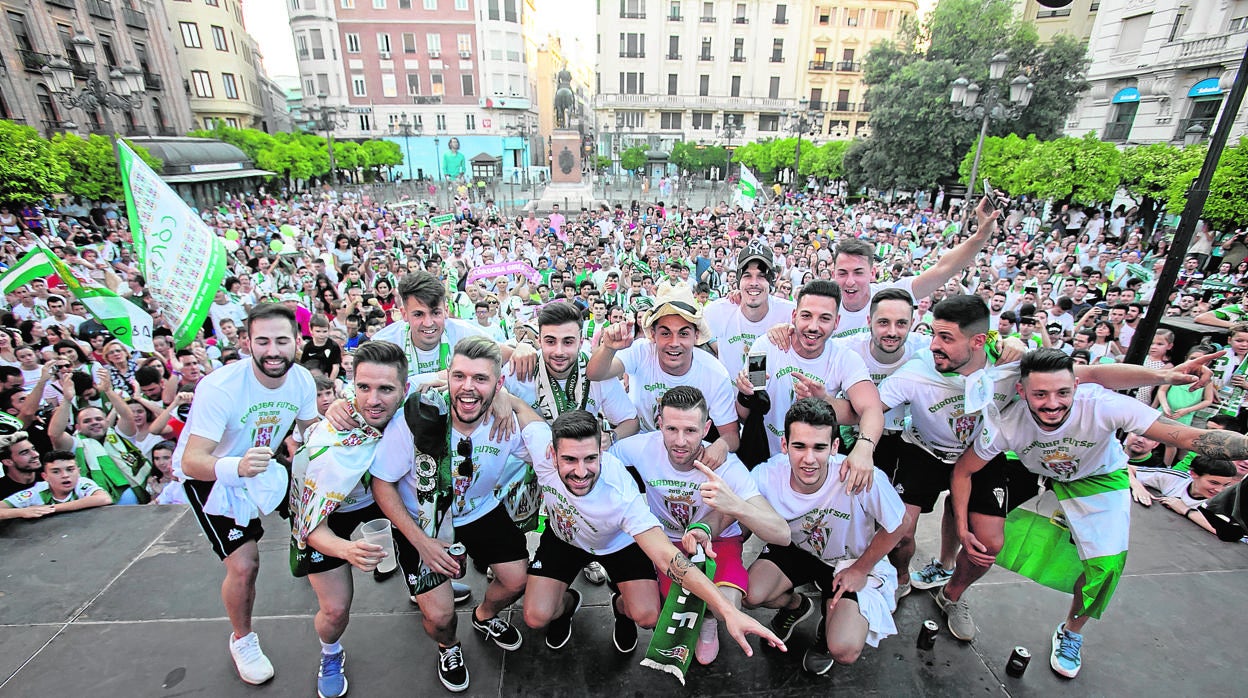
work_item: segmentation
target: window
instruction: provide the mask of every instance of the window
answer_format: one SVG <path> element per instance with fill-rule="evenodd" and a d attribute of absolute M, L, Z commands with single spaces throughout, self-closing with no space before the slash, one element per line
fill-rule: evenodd
<path fill-rule="evenodd" d="M 409 96 L 417 96 L 421 94 L 420 74 L 416 73 L 409 73 L 406 75 L 407 81 L 407 91 Z"/>
<path fill-rule="evenodd" d="M 1151 13 L 1123 19 L 1116 49 L 1116 53 L 1138 52 L 1144 40 L 1145 33 L 1151 20 Z"/>
<path fill-rule="evenodd" d="M 699 75 L 699 96 L 709 96 L 709 91 L 710 75 Z"/>
<path fill-rule="evenodd" d="M 352 75 L 352 88 L 353 96 L 358 97 L 363 97 L 367 96 L 367 90 L 365 77 L 360 75 Z"/>
<path fill-rule="evenodd" d="M 773 114 L 759 114 L 759 130 L 766 132 L 774 132 L 779 130 L 779 115 Z"/>
<path fill-rule="evenodd" d="M 41 84 L 36 84 L 36 95 L 43 120 L 59 124 L 62 120 L 57 109 L 56 104 L 47 88 Z"/>
<path fill-rule="evenodd" d="M 1104 140 L 1114 142 L 1123 142 L 1128 140 L 1132 126 L 1138 110 L 1138 101 L 1115 103 L 1113 116 L 1106 126 Z"/>
<path fill-rule="evenodd" d="M 237 84 L 234 75 L 230 73 L 223 73 L 222 76 L 224 88 L 224 92 L 227 99 L 238 100 L 239 96 Z"/>
<path fill-rule="evenodd" d="M 679 0 L 671 0 L 669 7 L 669 12 L 668 16 L 669 20 L 681 20 L 681 6 Z"/>
<path fill-rule="evenodd" d="M 372 130 L 371 125 L 371 114 L 363 113 L 358 115 L 359 129 L 363 132 L 369 132 Z"/>
<path fill-rule="evenodd" d="M 635 58 L 645 58 L 645 38 L 644 34 L 634 33 L 620 33 L 620 57 Z"/>
<path fill-rule="evenodd" d="M 845 13 L 845 22 L 846 26 L 853 27 L 859 26 L 863 9 L 846 9 Z"/>
<path fill-rule="evenodd" d="M 465 130 L 470 131 L 475 131 L 476 127 L 475 114 L 465 114 Z"/>
<path fill-rule="evenodd" d="M 398 96 L 396 76 L 392 73 L 383 73 L 381 75 L 381 85 L 383 97 L 393 98 Z"/>
<path fill-rule="evenodd" d="M 883 10 L 873 10 L 873 14 L 872 27 L 878 29 L 885 29 L 890 25 L 891 11 Z"/>
<path fill-rule="evenodd" d="M 437 10 L 437 0 L 423 0 L 423 6 L 425 10 Z"/>
<path fill-rule="evenodd" d="M 457 49 L 461 57 L 466 58 L 471 57 L 473 51 L 472 34 L 457 34 Z"/>
<path fill-rule="evenodd" d="M 772 52 L 770 60 L 772 62 L 783 62 L 783 39 L 774 39 L 773 42 Z"/>
<path fill-rule="evenodd" d="M 742 62 L 745 60 L 744 53 L 744 38 L 734 38 L 733 54 L 732 55 L 731 60 L 735 62 Z"/>
<path fill-rule="evenodd" d="M 164 127 L 168 125 L 167 119 L 158 99 L 152 98 L 151 103 L 153 120 L 157 127 Z"/>
<path fill-rule="evenodd" d="M 228 51 L 229 47 L 224 28 L 216 25 L 212 25 L 211 30 L 214 46 L 219 51 Z"/>
<path fill-rule="evenodd" d="M 715 22 L 714 9 L 714 2 L 702 2 L 702 11 L 700 19 L 701 22 Z"/>
<path fill-rule="evenodd" d="M 26 23 L 26 17 L 22 14 L 10 11 L 7 14 L 10 26 L 16 39 L 17 48 L 28 51 L 34 51 L 34 47 L 29 35 Z"/>
<path fill-rule="evenodd" d="M 833 23 L 834 9 L 829 7 L 821 7 L 817 9 L 817 24 L 820 26 L 828 26 Z"/>
<path fill-rule="evenodd" d="M 354 9 L 355 5 L 355 0 L 340 0 L 340 7 L 344 9 Z"/>
<path fill-rule="evenodd" d="M 317 83 L 317 87 L 316 94 L 324 94 L 329 95 L 331 92 L 328 74 L 324 73 L 319 73 L 316 75 Z"/>
<path fill-rule="evenodd" d="M 787 6 L 784 4 L 777 4 L 774 20 L 774 24 L 788 24 L 787 13 Z"/>
<path fill-rule="evenodd" d="M 107 37 L 106 35 L 100 34 L 100 45 L 101 51 L 105 57 L 106 63 L 110 68 L 118 66 L 116 55 L 112 45 L 111 37 Z"/>
<path fill-rule="evenodd" d="M 313 29 L 309 31 L 309 41 L 311 48 L 311 55 L 313 59 L 325 59 L 324 43 L 322 37 L 321 29 Z"/>
<path fill-rule="evenodd" d="M 742 77 L 740 76 L 732 76 L 730 84 L 730 97 L 740 97 Z"/>
<path fill-rule="evenodd" d="M 644 94 L 644 73 L 638 72 L 621 72 L 619 76 L 620 85 L 619 94 Z"/>
<path fill-rule="evenodd" d="M 468 97 L 475 95 L 474 75 L 470 73 L 461 74 L 461 85 L 462 95 Z"/>
<path fill-rule="evenodd" d="M 499 4 L 501 0 L 489 0 L 488 5 L 488 19 L 498 21 L 501 17 Z"/>
<path fill-rule="evenodd" d="M 431 58 L 435 58 L 439 57 L 441 52 L 441 35 L 439 34 L 432 33 L 426 35 L 427 50 Z"/>
<path fill-rule="evenodd" d="M 431 74 L 431 91 L 434 96 L 443 96 L 445 93 L 445 89 L 443 79 L 443 75 L 439 73 Z"/>
<path fill-rule="evenodd" d="M 680 130 L 682 127 L 682 112 L 662 112 L 660 116 L 660 128 L 664 130 Z"/>
<path fill-rule="evenodd" d="M 679 45 L 679 41 L 680 37 L 677 35 L 671 35 L 669 38 L 669 46 L 666 58 L 675 60 L 680 58 Z"/>
<path fill-rule="evenodd" d="M 624 111 L 622 112 L 617 112 L 617 125 L 624 126 L 630 126 L 636 128 L 643 128 L 645 125 L 645 111 Z"/>
<path fill-rule="evenodd" d="M 696 130 L 709 130 L 713 129 L 713 120 L 714 114 L 711 112 L 703 112 L 695 111 L 692 115 L 692 128 Z"/>
<path fill-rule="evenodd" d="M 349 54 L 357 54 L 361 52 L 359 33 L 348 33 L 344 35 L 346 47 L 346 52 Z"/>
<path fill-rule="evenodd" d="M 813 110 L 819 110 L 824 108 L 824 104 L 822 100 L 822 88 L 812 88 L 810 93 L 809 102 L 809 108 Z"/>
<path fill-rule="evenodd" d="M 1174 42 L 1182 32 L 1183 27 L 1186 15 L 1187 8 L 1181 7 L 1175 16 L 1167 42 Z M 1127 20 L 1123 20 L 1123 27 L 1125 31 Z"/>
<path fill-rule="evenodd" d="M 455 11 L 466 11 L 469 9 L 469 5 L 468 0 L 455 0 L 454 7 Z"/>
<path fill-rule="evenodd" d="M 678 74 L 668 74 L 667 79 L 667 95 L 678 95 Z"/>
<path fill-rule="evenodd" d="M 391 50 L 391 44 L 390 35 L 387 33 L 379 33 L 376 35 L 378 51 L 384 54 L 389 54 Z"/>
<path fill-rule="evenodd" d="M 183 40 L 185 47 L 192 48 L 202 48 L 202 45 L 197 24 L 193 22 L 179 22 Z"/>
<path fill-rule="evenodd" d="M 504 4 L 504 21 L 514 23 L 518 22 L 518 0 L 503 0 Z"/>
<path fill-rule="evenodd" d="M 205 71 L 193 70 L 192 75 L 195 93 L 197 97 L 209 98 L 213 97 L 213 92 L 209 73 Z"/>
<path fill-rule="evenodd" d="M 1248 16 L 1240 16 L 1232 19 L 1228 26 L 1228 32 L 1240 32 L 1248 30 Z"/>
<path fill-rule="evenodd" d="M 644 19 L 645 15 L 644 0 L 620 0 L 620 18 L 631 18 Z"/>
<path fill-rule="evenodd" d="M 779 97 L 781 77 L 777 76 L 770 77 L 768 95 L 769 99 L 778 99 Z"/>
<path fill-rule="evenodd" d="M 1071 10 L 1068 6 L 1067 8 L 1057 9 L 1041 10 L 1037 12 L 1037 19 L 1053 18 L 1058 17 L 1067 17 L 1071 15 Z"/>
<path fill-rule="evenodd" d="M 219 0 L 205 0 L 205 4 L 209 6 L 213 6 L 215 7 L 219 6 Z M 315 5 L 310 2 L 309 9 L 312 9 Z"/>
<path fill-rule="evenodd" d="M 435 127 L 437 131 L 442 132 L 446 131 L 446 117 L 442 114 L 438 114 L 435 118 Z"/>
<path fill-rule="evenodd" d="M 710 37 L 702 38 L 699 60 L 707 61 L 712 60 L 712 43 Z"/>
<path fill-rule="evenodd" d="M 746 7 L 745 3 L 737 3 L 735 10 L 734 23 L 743 24 L 748 23 L 748 20 L 746 16 Z"/>

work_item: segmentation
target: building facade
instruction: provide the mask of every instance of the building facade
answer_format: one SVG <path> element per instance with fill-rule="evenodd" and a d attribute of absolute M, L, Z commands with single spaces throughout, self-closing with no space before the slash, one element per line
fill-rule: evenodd
<path fill-rule="evenodd" d="M 1023 20 L 1034 24 L 1041 42 L 1046 44 L 1059 34 L 1065 34 L 1073 37 L 1086 44 L 1090 39 L 1097 15 L 1101 4 L 1100 0 L 1074 0 L 1066 6 L 1061 8 L 1045 7 L 1035 0 L 1020 0 L 1018 8 Z"/>
<path fill-rule="evenodd" d="M 1091 64 L 1087 74 L 1091 86 L 1067 121 L 1067 133 L 1078 136 L 1091 131 L 1105 140 L 1125 145 L 1159 142 L 1198 142 L 1210 136 L 1248 42 L 1248 0 L 1113 0 L 1100 5 L 1089 49 Z M 1231 141 L 1248 133 L 1243 120 L 1238 118 L 1230 135 Z"/>
<path fill-rule="evenodd" d="M 238 128 L 265 129 L 265 112 L 261 81 L 264 74 L 255 40 L 247 31 L 244 23 L 240 0 L 165 0 L 170 24 L 175 33 L 184 82 L 197 128 L 211 129 L 217 124 Z"/>
<path fill-rule="evenodd" d="M 119 3 L 102 0 L 44 0 L 33 2 L 7 2 L 3 4 L 4 22 L 0 29 L 0 56 L 5 70 L 0 71 L 0 118 L 32 126 L 46 136 L 69 130 L 83 134 L 112 132 L 131 136 L 183 134 L 193 126 L 189 103 L 178 77 L 180 73 L 178 59 L 172 47 L 165 10 L 160 1 L 128 0 Z M 146 90 L 136 109 L 119 112 L 96 111 L 88 113 L 81 108 L 71 108 L 57 95 L 52 81 L 42 69 L 57 58 L 69 62 L 73 69 L 76 92 L 82 90 L 91 76 L 108 83 L 110 71 L 132 65 L 143 72 Z M 94 43 L 97 65 L 87 65 L 78 60 L 72 41 L 80 33 Z"/>
<path fill-rule="evenodd" d="M 533 110 L 522 28 L 523 0 L 287 0 L 302 86 L 304 112 L 322 102 L 346 115 L 335 126 L 335 137 L 352 139 L 387 138 L 399 144 L 406 161 L 397 171 L 413 178 L 440 179 L 486 173 L 485 156 L 494 160 L 492 177 L 515 177 L 527 167 L 526 158 L 531 151 L 517 127 Z M 406 136 L 399 130 L 405 116 L 410 127 Z"/>

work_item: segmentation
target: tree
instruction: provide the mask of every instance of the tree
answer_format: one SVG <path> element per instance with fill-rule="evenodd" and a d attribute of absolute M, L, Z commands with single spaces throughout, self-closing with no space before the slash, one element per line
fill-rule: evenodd
<path fill-rule="evenodd" d="M 1019 164 L 1032 156 L 1040 143 L 1033 134 L 1024 139 L 1020 138 L 1014 133 L 1003 137 L 990 137 L 985 139 L 977 176 L 981 181 L 975 183 L 976 189 L 982 188 L 982 178 L 988 178 L 993 188 L 1001 190 L 1012 196 L 1018 196 L 1027 192 L 1029 186 L 1017 180 Z M 963 183 L 969 183 L 969 178 L 974 159 L 975 149 L 973 144 L 959 165 L 959 174 Z"/>
<path fill-rule="evenodd" d="M 1224 150 L 1210 185 L 1209 195 L 1201 215 L 1214 227 L 1242 227 L 1244 221 L 1248 219 L 1248 203 L 1244 199 L 1244 187 L 1248 186 L 1248 138 L 1241 138 L 1238 143 Z M 1188 190 L 1198 175 L 1207 153 L 1207 145 L 1201 144 L 1180 149 L 1171 171 L 1171 177 L 1166 190 L 1166 210 L 1172 214 L 1181 214 L 1186 205 Z"/>
<path fill-rule="evenodd" d="M 648 160 L 646 147 L 642 146 L 633 146 L 621 152 L 620 157 L 620 165 L 622 169 L 634 172 L 645 167 Z"/>
<path fill-rule="evenodd" d="M 1140 200 L 1139 208 L 1146 230 L 1152 230 L 1165 201 L 1170 184 L 1176 173 L 1176 165 L 1182 156 L 1180 148 L 1166 143 L 1155 143 L 1128 148 L 1123 153 L 1121 186 L 1129 193 Z"/>
<path fill-rule="evenodd" d="M 380 167 L 391 168 L 403 164 L 403 152 L 397 143 L 387 140 L 379 140 L 375 139 L 362 142 L 361 148 L 369 163 L 366 178 L 375 178 L 380 175 Z"/>
<path fill-rule="evenodd" d="M 272 148 L 275 142 L 273 136 L 260 130 L 234 128 L 222 125 L 218 122 L 215 128 L 211 130 L 198 130 L 188 133 L 189 137 L 208 138 L 224 141 L 239 148 L 251 159 L 255 161 L 261 151 Z"/>
<path fill-rule="evenodd" d="M 64 184 L 65 191 L 91 200 L 110 199 L 116 201 L 121 200 L 124 195 L 119 167 L 113 144 L 108 137 L 93 133 L 85 139 L 73 133 L 57 133 L 52 140 L 52 148 L 56 156 L 64 160 L 69 169 Z M 127 145 L 147 164 L 158 172 L 163 165 L 162 161 L 150 155 L 146 149 L 126 141 Z"/>
<path fill-rule="evenodd" d="M 683 141 L 674 143 L 669 158 L 669 162 L 675 165 L 679 169 L 694 172 L 701 171 L 704 166 L 699 144 Z"/>
<path fill-rule="evenodd" d="M 1013 183 L 1020 188 L 1019 193 L 1083 204 L 1097 204 L 1111 201 L 1121 181 L 1122 153 L 1112 144 L 1098 139 L 1094 133 L 1090 132 L 1081 138 L 1065 137 L 1040 143 L 1033 151 L 1031 157 L 1018 164 Z"/>
<path fill-rule="evenodd" d="M 595 158 L 595 167 L 597 172 L 606 172 L 611 168 L 612 162 L 610 156 L 604 155 L 597 155 Z"/>
<path fill-rule="evenodd" d="M 808 152 L 804 147 L 799 173 L 803 175 L 812 175 L 819 178 L 834 180 L 840 180 L 844 174 L 844 156 L 851 144 L 851 141 L 830 141 Z"/>
<path fill-rule="evenodd" d="M 36 203 L 48 195 L 62 191 L 63 184 L 69 172 L 69 165 L 56 155 L 50 143 L 41 137 L 35 129 L 0 119 L 0 201 L 16 204 Z"/>

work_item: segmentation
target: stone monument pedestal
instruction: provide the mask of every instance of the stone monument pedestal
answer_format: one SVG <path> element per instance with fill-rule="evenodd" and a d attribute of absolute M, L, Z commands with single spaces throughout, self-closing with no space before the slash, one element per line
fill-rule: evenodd
<path fill-rule="evenodd" d="M 581 156 L 582 142 L 579 132 L 570 130 L 554 130 L 551 136 L 551 162 L 550 167 L 552 184 L 568 184 L 579 183 L 582 178 Z"/>

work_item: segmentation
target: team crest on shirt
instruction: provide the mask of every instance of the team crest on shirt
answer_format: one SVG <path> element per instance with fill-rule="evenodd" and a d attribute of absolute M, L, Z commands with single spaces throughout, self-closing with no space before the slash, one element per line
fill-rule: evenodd
<path fill-rule="evenodd" d="M 664 498 L 664 504 L 672 519 L 677 525 L 679 529 L 683 530 L 691 523 L 695 506 L 692 494 L 675 494 Z"/>
<path fill-rule="evenodd" d="M 277 428 L 280 422 L 280 416 L 277 414 L 270 414 L 258 417 L 256 421 L 256 429 L 253 441 L 253 447 L 272 447 L 274 443 L 274 436 Z"/>
<path fill-rule="evenodd" d="M 1060 478 L 1066 478 L 1073 474 L 1077 468 L 1077 461 L 1067 452 L 1061 449 L 1050 452 L 1046 452 L 1042 455 L 1041 460 L 1044 467 L 1052 472 Z"/>
<path fill-rule="evenodd" d="M 570 542 L 574 537 L 578 528 L 576 523 L 575 510 L 565 506 L 557 506 L 549 512 L 551 516 L 554 520 L 556 531 L 560 538 L 566 542 Z"/>
<path fill-rule="evenodd" d="M 454 493 L 457 498 L 462 500 L 467 490 L 470 488 L 472 481 L 472 477 L 463 477 L 456 475 L 453 479 L 453 485 Z"/>
<path fill-rule="evenodd" d="M 806 537 L 806 542 L 809 546 L 809 549 L 818 557 L 822 558 L 827 542 L 828 533 L 827 528 L 823 526 L 823 519 L 813 521 L 809 519 L 803 523 L 802 530 Z"/>
<path fill-rule="evenodd" d="M 950 427 L 958 441 L 965 443 L 969 441 L 975 430 L 979 421 L 979 414 L 966 415 L 960 408 L 949 419 Z"/>

